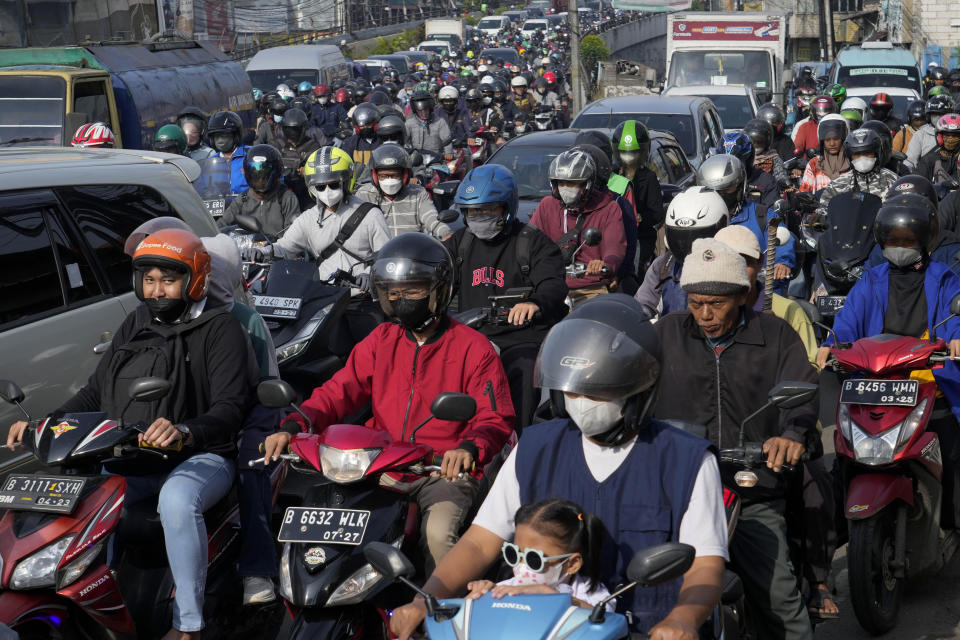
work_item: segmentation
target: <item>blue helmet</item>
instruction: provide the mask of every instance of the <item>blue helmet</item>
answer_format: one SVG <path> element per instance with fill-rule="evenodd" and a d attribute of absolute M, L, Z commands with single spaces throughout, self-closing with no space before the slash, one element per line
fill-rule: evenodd
<path fill-rule="evenodd" d="M 510 224 L 516 219 L 518 206 L 518 191 L 512 171 L 502 165 L 491 164 L 477 167 L 467 173 L 458 188 L 454 201 L 456 205 L 467 206 L 501 202 L 505 204 L 506 217 L 504 221 L 504 227 Z"/>
<path fill-rule="evenodd" d="M 297 96 L 308 96 L 312 94 L 314 88 L 312 84 L 308 81 L 303 81 L 298 84 L 297 90 Z"/>
<path fill-rule="evenodd" d="M 755 150 L 752 141 L 748 135 L 739 131 L 724 134 L 723 143 L 716 148 L 716 153 L 721 154 L 728 154 L 736 157 L 743 163 L 748 175 L 752 172 L 754 166 Z"/>

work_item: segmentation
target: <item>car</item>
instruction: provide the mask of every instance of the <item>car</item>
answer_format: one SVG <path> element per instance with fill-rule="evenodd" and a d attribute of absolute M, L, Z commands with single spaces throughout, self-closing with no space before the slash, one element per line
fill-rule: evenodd
<path fill-rule="evenodd" d="M 361 59 L 353 61 L 356 63 L 366 68 L 369 75 L 383 75 L 387 69 L 393 68 L 391 63 L 388 61 L 380 59 Z"/>
<path fill-rule="evenodd" d="M 429 41 L 426 41 L 420 45 L 430 43 L 443 42 L 447 44 L 448 51 L 459 52 L 463 46 L 463 42 L 460 36 L 456 34 L 432 34 Z"/>
<path fill-rule="evenodd" d="M 848 89 L 847 94 L 847 98 L 856 97 L 863 99 L 868 105 L 876 94 L 882 92 L 887 94 L 894 103 L 892 114 L 903 122 L 906 118 L 906 110 L 909 104 L 914 101 L 920 100 L 920 96 L 915 90 L 911 89 L 896 87 L 881 87 L 868 87 Z M 869 120 L 869 113 L 865 115 Z"/>
<path fill-rule="evenodd" d="M 501 15 L 495 16 L 488 16 L 481 19 L 476 26 L 485 36 L 492 37 L 497 37 L 501 31 L 510 27 L 512 23 L 508 17 Z"/>
<path fill-rule="evenodd" d="M 406 79 L 412 71 L 413 62 L 406 54 L 407 52 L 389 54 L 377 55 L 369 56 L 372 60 L 382 60 L 387 62 L 398 71 L 402 80 Z"/>
<path fill-rule="evenodd" d="M 524 9 L 528 15 L 528 19 L 539 18 L 544 18 L 549 7 L 549 3 L 546 3 L 546 9 L 539 6 L 534 6 L 532 5 L 528 6 Z"/>
<path fill-rule="evenodd" d="M 202 174 L 196 162 L 185 157 L 138 150 L 21 147 L 0 150 L 0 294 L 3 300 L 0 310 L 0 378 L 17 382 L 26 393 L 25 408 L 36 419 L 56 409 L 84 385 L 123 319 L 140 304 L 132 290 L 131 262 L 123 247 L 129 233 L 143 222 L 159 216 L 176 216 L 186 221 L 199 236 L 215 235 L 218 228 L 191 184 Z M 25 451 L 11 452 L 4 448 L 0 454 L 0 472 L 31 460 Z M 0 402 L 0 422 L 5 428 L 22 416 L 16 408 Z"/>
<path fill-rule="evenodd" d="M 562 129 L 530 133 L 509 140 L 489 158 L 486 164 L 499 164 L 513 171 L 519 191 L 518 219 L 527 223 L 541 199 L 552 194 L 548 173 L 550 163 L 556 156 L 572 147 L 580 129 Z M 674 136 L 665 132 L 651 130 L 651 143 L 649 167 L 658 175 L 665 207 L 675 194 L 694 184 L 696 177 L 694 169 Z"/>
<path fill-rule="evenodd" d="M 421 49 L 417 48 L 412 50 L 404 51 L 403 55 L 410 59 L 412 64 L 415 66 L 420 63 L 428 65 L 436 59 L 437 54 L 429 49 Z"/>
<path fill-rule="evenodd" d="M 453 50 L 451 41 L 441 40 L 429 40 L 419 43 L 418 47 L 419 51 L 429 51 L 438 56 L 443 56 Z"/>
<path fill-rule="evenodd" d="M 668 97 L 675 96 L 700 96 L 710 99 L 718 111 L 725 131 L 728 132 L 742 129 L 746 122 L 755 117 L 759 106 L 755 91 L 750 87 L 739 85 L 716 86 L 712 85 L 671 87 L 661 95 Z"/>
<path fill-rule="evenodd" d="M 515 49 L 509 48 L 488 48 L 482 50 L 480 54 L 479 59 L 483 61 L 494 60 L 498 60 L 515 66 L 520 64 L 520 58 L 518 53 Z"/>
<path fill-rule="evenodd" d="M 530 17 L 526 10 L 509 10 L 500 15 L 502 15 L 510 19 L 513 24 L 521 24 Z"/>
<path fill-rule="evenodd" d="M 695 96 L 677 97 L 636 95 L 604 98 L 588 104 L 574 119 L 571 128 L 595 128 L 610 133 L 622 122 L 629 119 L 637 120 L 646 125 L 648 129 L 669 132 L 676 138 L 691 164 L 696 168 L 723 140 L 723 125 L 717 109 L 709 99 Z"/>
<path fill-rule="evenodd" d="M 524 22 L 521 31 L 521 35 L 525 38 L 531 38 L 538 29 L 544 34 L 548 32 L 550 27 L 549 22 L 544 18 L 539 18 L 537 19 L 530 19 Z"/>

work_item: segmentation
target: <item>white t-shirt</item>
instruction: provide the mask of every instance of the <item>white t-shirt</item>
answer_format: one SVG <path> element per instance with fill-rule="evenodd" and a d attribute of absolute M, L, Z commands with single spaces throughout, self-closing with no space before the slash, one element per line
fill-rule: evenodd
<path fill-rule="evenodd" d="M 687 509 L 682 518 L 677 541 L 693 546 L 696 550 L 696 556 L 720 556 L 728 561 L 726 516 L 723 502 L 721 482 L 716 457 L 708 451 L 704 458 L 695 481 Z M 514 517 L 521 505 L 520 488 L 516 473 L 516 448 L 514 448 L 498 473 L 497 477 L 473 522 L 505 540 L 512 540 L 515 528 Z M 603 482 L 624 462 L 636 442 L 636 438 L 619 447 L 604 447 L 582 437 L 585 460 L 596 482 Z"/>

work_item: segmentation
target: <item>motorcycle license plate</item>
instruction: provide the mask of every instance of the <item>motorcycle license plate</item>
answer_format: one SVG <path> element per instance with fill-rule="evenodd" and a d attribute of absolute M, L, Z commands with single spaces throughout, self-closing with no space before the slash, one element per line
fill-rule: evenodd
<path fill-rule="evenodd" d="M 843 308 L 847 296 L 818 296 L 816 300 L 818 311 L 824 316 L 835 316 L 838 311 Z"/>
<path fill-rule="evenodd" d="M 225 208 L 225 200 L 222 199 L 203 200 L 204 207 L 208 213 L 210 213 L 213 217 L 218 218 L 224 214 Z"/>
<path fill-rule="evenodd" d="M 370 515 L 369 510 L 287 507 L 278 537 L 278 542 L 309 543 L 319 543 L 357 545 L 362 543 Z"/>
<path fill-rule="evenodd" d="M 841 391 L 840 402 L 846 404 L 858 404 L 884 406 L 904 406 L 911 407 L 917 404 L 919 389 L 919 380 L 884 380 L 850 379 L 844 381 Z"/>
<path fill-rule="evenodd" d="M 73 512 L 86 482 L 85 478 L 73 476 L 56 476 L 12 474 L 6 477 L 0 490 L 0 508 L 68 514 Z"/>
<path fill-rule="evenodd" d="M 300 308 L 303 299 L 263 295 L 253 295 L 255 307 L 260 315 L 266 318 L 293 320 L 298 317 Z"/>

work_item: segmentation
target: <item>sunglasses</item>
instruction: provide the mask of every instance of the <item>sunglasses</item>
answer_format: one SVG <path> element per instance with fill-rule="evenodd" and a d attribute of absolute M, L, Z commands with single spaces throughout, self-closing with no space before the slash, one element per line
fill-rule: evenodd
<path fill-rule="evenodd" d="M 327 190 L 328 188 L 333 189 L 337 189 L 341 188 L 341 182 L 336 182 L 334 183 L 328 183 L 318 184 L 312 185 L 316 191 L 321 192 Z"/>
<path fill-rule="evenodd" d="M 502 556 L 507 565 L 514 567 L 522 561 L 532 572 L 539 573 L 545 571 L 547 564 L 552 561 L 571 557 L 576 554 L 571 553 L 554 556 L 545 556 L 541 550 L 533 549 L 526 549 L 521 552 L 520 548 L 515 544 L 508 542 L 504 542 L 501 549 Z"/>

